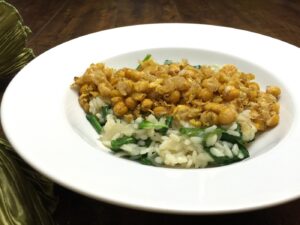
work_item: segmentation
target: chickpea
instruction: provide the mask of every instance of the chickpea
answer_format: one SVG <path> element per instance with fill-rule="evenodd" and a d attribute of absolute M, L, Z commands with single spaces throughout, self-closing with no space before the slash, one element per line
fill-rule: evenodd
<path fill-rule="evenodd" d="M 109 89 L 105 83 L 100 83 L 97 87 L 99 92 L 101 96 L 106 97 L 111 96 L 111 92 L 110 87 Z"/>
<path fill-rule="evenodd" d="M 121 94 L 119 90 L 115 89 L 111 91 L 111 96 L 118 97 L 116 96 L 121 96 Z"/>
<path fill-rule="evenodd" d="M 208 101 L 212 99 L 213 97 L 213 93 L 207 89 L 205 88 L 203 89 L 201 89 L 199 93 L 199 97 L 204 101 Z"/>
<path fill-rule="evenodd" d="M 208 103 L 204 106 L 204 108 L 207 112 L 208 111 L 212 111 L 218 113 L 220 113 L 222 110 L 224 106 L 220 104 L 212 102 L 210 102 Z"/>
<path fill-rule="evenodd" d="M 253 100 L 258 97 L 258 92 L 255 90 L 251 90 L 247 92 L 247 95 L 250 100 Z"/>
<path fill-rule="evenodd" d="M 218 103 L 222 103 L 223 101 L 222 97 L 220 96 L 214 96 L 213 101 L 213 102 Z"/>
<path fill-rule="evenodd" d="M 217 91 L 220 85 L 220 84 L 217 79 L 216 79 L 212 77 L 207 79 L 206 79 L 202 81 L 202 85 L 205 89 L 206 88 L 212 92 L 213 92 Z"/>
<path fill-rule="evenodd" d="M 257 110 L 253 109 L 251 109 L 251 111 L 250 115 L 251 119 L 255 119 L 260 117 L 260 115 Z"/>
<path fill-rule="evenodd" d="M 251 74 L 241 73 L 240 78 L 245 81 L 247 81 L 255 79 L 255 75 L 250 73 Z"/>
<path fill-rule="evenodd" d="M 176 79 L 175 81 L 174 79 L 174 83 L 178 84 L 177 85 L 177 89 L 180 91 L 185 91 L 189 89 L 190 88 L 190 84 L 187 80 L 182 77 L 177 76 Z"/>
<path fill-rule="evenodd" d="M 224 65 L 220 70 L 220 71 L 225 73 L 229 75 L 233 75 L 233 74 L 238 72 L 237 68 L 235 68 L 237 67 L 231 64 L 226 64 L 228 65 Z"/>
<path fill-rule="evenodd" d="M 140 81 L 139 81 L 134 84 L 134 90 L 137 92 L 148 92 L 149 90 L 149 82 L 144 80 Z"/>
<path fill-rule="evenodd" d="M 144 93 L 140 93 L 136 92 L 132 94 L 132 98 L 136 101 L 141 101 L 139 102 L 143 101 L 146 96 L 146 94 Z"/>
<path fill-rule="evenodd" d="M 226 108 L 225 108 L 219 113 L 218 122 L 223 125 L 229 124 L 235 121 L 237 116 L 237 112 L 234 110 L 228 107 Z"/>
<path fill-rule="evenodd" d="M 174 90 L 176 91 L 173 91 L 169 97 L 169 102 L 175 104 L 179 102 L 181 95 L 179 91 L 178 90 Z"/>
<path fill-rule="evenodd" d="M 132 93 L 133 87 L 133 82 L 131 80 L 125 79 L 127 80 L 120 80 L 116 85 L 116 87 L 121 94 L 122 95 L 124 96 L 129 95 Z"/>
<path fill-rule="evenodd" d="M 255 126 L 258 131 L 264 131 L 266 129 L 266 125 L 265 125 L 264 121 L 260 120 L 255 120 L 254 123 Z"/>
<path fill-rule="evenodd" d="M 120 78 L 116 76 L 113 76 L 111 77 L 109 82 L 113 85 L 116 85 L 118 82 Z"/>
<path fill-rule="evenodd" d="M 153 111 L 155 115 L 159 116 L 166 115 L 168 112 L 167 108 L 162 106 L 158 106 L 154 108 Z"/>
<path fill-rule="evenodd" d="M 274 115 L 270 118 L 267 120 L 266 125 L 270 127 L 272 127 L 276 126 L 279 122 L 279 116 L 280 115 L 276 114 Z"/>
<path fill-rule="evenodd" d="M 127 113 L 128 112 L 128 108 L 127 107 L 123 101 L 119 101 L 121 102 L 118 102 L 114 105 L 113 110 L 116 115 L 116 116 L 120 116 L 120 117 Z"/>
<path fill-rule="evenodd" d="M 127 69 L 125 72 L 125 77 L 134 81 L 136 81 L 140 80 L 142 76 L 142 72 L 133 70 L 134 69 Z"/>
<path fill-rule="evenodd" d="M 224 83 L 223 85 L 222 83 L 219 87 L 218 92 L 221 93 L 224 91 L 225 87 Z"/>
<path fill-rule="evenodd" d="M 280 106 L 279 103 L 275 103 L 271 105 L 271 110 L 277 113 L 278 114 L 280 110 Z"/>
<path fill-rule="evenodd" d="M 248 84 L 248 88 L 251 88 L 249 89 L 259 91 L 260 90 L 260 86 L 255 82 L 251 82 Z"/>
<path fill-rule="evenodd" d="M 137 104 L 135 100 L 131 97 L 127 97 L 125 100 L 125 103 L 127 107 L 131 110 L 135 109 L 135 108 Z"/>
<path fill-rule="evenodd" d="M 90 92 L 91 96 L 95 97 L 99 96 L 99 93 L 96 91 L 92 91 Z"/>
<path fill-rule="evenodd" d="M 132 114 L 125 114 L 123 118 L 124 118 L 124 120 L 128 123 L 130 123 L 134 118 Z"/>
<path fill-rule="evenodd" d="M 228 82 L 230 78 L 227 74 L 223 72 L 219 72 L 219 74 L 218 79 L 220 83 L 224 83 Z"/>
<path fill-rule="evenodd" d="M 194 119 L 190 119 L 189 122 L 190 124 L 196 127 L 201 127 L 202 125 L 201 121 L 199 120 Z"/>
<path fill-rule="evenodd" d="M 201 123 L 205 126 L 209 126 L 215 124 L 217 124 L 218 120 L 218 115 L 214 112 L 209 111 L 206 111 L 202 112 L 200 117 Z"/>
<path fill-rule="evenodd" d="M 89 92 L 89 88 L 88 84 L 85 84 L 80 87 L 80 93 L 79 91 L 80 94 L 87 93 Z"/>
<path fill-rule="evenodd" d="M 154 102 L 150 99 L 147 98 L 143 100 L 141 104 L 141 109 L 144 111 L 146 111 L 152 108 L 153 103 Z"/>
<path fill-rule="evenodd" d="M 180 70 L 180 69 L 179 65 L 173 64 L 172 63 L 169 67 L 169 74 L 173 75 L 179 72 Z"/>
<path fill-rule="evenodd" d="M 280 88 L 276 86 L 268 86 L 266 90 L 266 93 L 270 94 L 276 97 L 277 98 L 280 96 L 281 92 Z"/>
<path fill-rule="evenodd" d="M 205 77 L 209 77 L 213 76 L 214 72 L 210 67 L 206 66 L 201 66 L 200 70 L 201 72 L 204 76 Z"/>
<path fill-rule="evenodd" d="M 111 97 L 111 102 L 113 105 L 117 103 L 118 102 L 122 101 L 124 99 L 121 97 L 113 97 L 112 99 Z"/>
<path fill-rule="evenodd" d="M 223 99 L 227 101 L 230 101 L 238 97 L 239 97 L 240 93 L 240 91 L 236 88 L 232 86 L 226 86 L 223 92 Z"/>
<path fill-rule="evenodd" d="M 195 100 L 191 100 L 193 101 L 191 102 L 193 106 L 198 108 L 201 109 L 203 105 L 205 105 L 205 103 L 204 103 L 199 99 L 193 99 Z"/>
<path fill-rule="evenodd" d="M 116 75 L 117 78 L 121 77 L 125 77 L 125 71 L 124 70 L 120 70 L 118 71 L 117 71 L 115 75 Z"/>
<path fill-rule="evenodd" d="M 174 110 L 175 113 L 180 112 L 178 113 L 187 112 L 190 110 L 190 107 L 186 105 L 177 105 L 175 109 Z"/>

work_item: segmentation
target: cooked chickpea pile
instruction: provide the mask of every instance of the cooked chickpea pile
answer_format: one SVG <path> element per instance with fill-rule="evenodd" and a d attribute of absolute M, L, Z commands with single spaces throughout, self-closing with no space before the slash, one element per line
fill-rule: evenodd
<path fill-rule="evenodd" d="M 78 88 L 80 96 L 79 101 L 84 110 L 88 112 L 90 99 L 97 96 L 101 97 L 104 101 L 112 106 L 114 114 L 119 117 L 123 118 L 128 122 L 135 118 L 151 113 L 158 117 L 168 115 L 172 115 L 177 121 L 182 120 L 187 122 L 197 127 L 215 125 L 224 125 L 232 123 L 237 119 L 237 115 L 247 109 L 251 111 L 250 116 L 257 129 L 261 131 L 277 125 L 279 121 L 279 107 L 278 99 L 281 92 L 280 88 L 273 86 L 268 86 L 265 92 L 261 91 L 259 85 L 253 81 L 256 75 L 241 72 L 233 65 L 225 65 L 221 68 L 217 70 L 209 66 L 203 66 L 199 68 L 192 67 L 185 59 L 178 63 L 173 63 L 166 65 L 157 64 L 152 58 L 148 60 L 140 63 L 138 69 L 125 68 L 118 70 L 107 67 L 103 63 L 96 64 L 92 64 L 81 77 L 75 77 L 73 87 Z"/>

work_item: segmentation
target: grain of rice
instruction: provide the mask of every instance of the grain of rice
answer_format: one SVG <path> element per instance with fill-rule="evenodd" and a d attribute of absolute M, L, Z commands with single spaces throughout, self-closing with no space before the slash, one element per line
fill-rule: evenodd
<path fill-rule="evenodd" d="M 210 147 L 211 146 L 215 145 L 216 141 L 217 143 L 218 136 L 215 134 L 211 135 L 209 135 L 209 136 L 206 140 L 206 146 Z"/>
<path fill-rule="evenodd" d="M 232 151 L 234 155 L 238 155 L 239 153 L 239 148 L 237 144 L 234 144 L 232 148 Z"/>
<path fill-rule="evenodd" d="M 238 158 L 243 159 L 244 157 L 243 153 L 240 152 L 238 155 Z"/>
<path fill-rule="evenodd" d="M 232 130 L 228 130 L 225 132 L 233 136 L 239 137 L 240 135 L 241 134 L 237 131 Z"/>
<path fill-rule="evenodd" d="M 220 150 L 214 147 L 210 148 L 211 155 L 212 154 L 217 157 L 221 157 L 225 156 L 223 152 Z"/>
<path fill-rule="evenodd" d="M 217 127 L 218 126 L 214 125 L 212 126 L 211 126 L 205 129 L 204 131 L 205 133 L 209 133 L 215 130 Z"/>

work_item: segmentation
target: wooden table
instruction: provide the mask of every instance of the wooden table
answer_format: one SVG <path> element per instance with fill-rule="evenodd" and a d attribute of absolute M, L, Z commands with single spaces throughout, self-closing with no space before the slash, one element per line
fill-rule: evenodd
<path fill-rule="evenodd" d="M 93 32 L 116 27 L 137 24 L 167 22 L 180 22 L 210 24 L 238 28 L 256 32 L 280 39 L 300 47 L 300 0 L 223 0 L 143 0 L 132 1 L 128 0 L 119 1 L 113 0 L 43 0 L 11 0 L 10 2 L 18 8 L 28 26 L 32 29 L 33 33 L 28 44 L 38 55 L 59 44 L 74 38 Z M 54 216 L 58 224 L 78 225 L 115 224 L 171 224 L 175 223 L 188 224 L 233 224 L 257 225 L 261 224 L 286 225 L 300 224 L 300 200 L 295 201 L 271 208 L 244 213 L 210 216 L 195 216 L 171 215 L 145 212 L 119 207 L 93 200 L 57 186 L 55 191 L 60 198 L 60 203 Z M 0 94 L 4 93 L 4 88 L 0 89 Z"/>

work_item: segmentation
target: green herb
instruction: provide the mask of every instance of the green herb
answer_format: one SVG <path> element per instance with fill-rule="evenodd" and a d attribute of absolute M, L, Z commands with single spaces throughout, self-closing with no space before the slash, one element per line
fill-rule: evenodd
<path fill-rule="evenodd" d="M 121 146 L 127 144 L 133 143 L 137 143 L 138 140 L 135 138 L 131 136 L 125 136 L 121 137 L 111 141 L 111 147 L 112 151 L 117 152 L 121 150 Z"/>
<path fill-rule="evenodd" d="M 154 128 L 156 131 L 164 135 L 166 134 L 169 128 L 170 127 L 171 127 L 173 121 L 173 117 L 172 116 L 168 116 L 166 119 L 165 124 L 158 123 L 154 123 L 147 120 L 144 120 L 140 123 L 138 128 L 141 129 L 150 129 Z"/>
<path fill-rule="evenodd" d="M 147 54 L 142 61 L 143 62 L 147 61 L 147 60 L 151 59 L 152 55 L 151 54 Z M 136 70 L 140 70 L 141 68 L 141 64 L 139 64 L 136 69 Z"/>
<path fill-rule="evenodd" d="M 166 135 L 167 132 L 170 127 L 172 126 L 173 118 L 172 116 L 167 116 L 166 119 L 165 123 L 166 127 L 164 127 L 158 130 L 158 132 L 162 134 L 162 135 Z"/>
<path fill-rule="evenodd" d="M 87 115 L 86 113 L 86 117 L 87 119 L 94 128 L 98 134 L 100 134 L 102 130 L 102 127 L 98 118 L 98 117 L 92 114 L 88 113 Z"/>
<path fill-rule="evenodd" d="M 201 65 L 197 65 L 193 66 L 194 68 L 199 69 L 201 68 Z"/>
<path fill-rule="evenodd" d="M 217 135 L 219 138 L 225 130 L 223 128 L 217 127 L 217 128 L 210 132 L 206 133 L 203 134 L 203 140 L 205 144 L 207 140 L 207 139 L 213 135 Z"/>
<path fill-rule="evenodd" d="M 204 128 L 189 128 L 181 127 L 179 130 L 179 132 L 183 135 L 185 135 L 189 137 L 198 136 L 202 136 L 204 132 Z"/>
<path fill-rule="evenodd" d="M 107 115 L 109 114 L 110 106 L 103 106 L 101 109 L 101 119 L 102 117 L 101 124 L 102 126 L 106 124 L 105 123 L 107 122 Z"/>
<path fill-rule="evenodd" d="M 166 124 L 154 123 L 147 120 L 144 120 L 140 123 L 139 124 L 138 128 L 141 129 L 150 129 L 155 128 L 153 129 L 158 130 L 164 128 L 168 128 Z"/>

